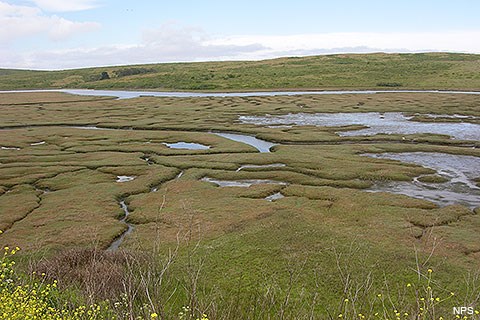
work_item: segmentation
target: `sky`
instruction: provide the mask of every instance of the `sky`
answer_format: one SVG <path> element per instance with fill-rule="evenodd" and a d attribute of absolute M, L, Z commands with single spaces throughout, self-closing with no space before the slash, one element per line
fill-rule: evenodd
<path fill-rule="evenodd" d="M 99 66 L 170 62 L 228 60 L 256 60 L 280 57 L 340 53 L 395 52 L 429 52 L 434 51 L 480 53 L 480 1 L 476 0 L 301 0 L 290 1 L 278 0 L 159 0 L 153 1 L 139 0 L 0 0 L 0 68 L 52 70 Z"/>

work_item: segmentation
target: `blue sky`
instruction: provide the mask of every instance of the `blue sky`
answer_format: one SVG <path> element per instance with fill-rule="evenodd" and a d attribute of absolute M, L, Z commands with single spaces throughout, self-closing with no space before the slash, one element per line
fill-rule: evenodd
<path fill-rule="evenodd" d="M 358 0 L 316 1 L 300 0 L 292 1 L 252 0 L 234 1 L 206 0 L 147 1 L 103 0 L 0 0 L 0 67 L 18 68 L 55 69 L 120 64 L 151 63 L 155 62 L 260 59 L 292 55 L 303 55 L 352 52 L 395 52 L 450 51 L 480 53 L 480 1 L 472 0 L 362 1 Z"/>

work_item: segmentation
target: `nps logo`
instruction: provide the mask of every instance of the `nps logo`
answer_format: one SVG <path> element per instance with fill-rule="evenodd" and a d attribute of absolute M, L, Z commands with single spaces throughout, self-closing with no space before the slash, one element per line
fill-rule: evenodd
<path fill-rule="evenodd" d="M 456 315 L 473 315 L 474 313 L 474 308 L 472 307 L 468 307 L 462 306 L 460 307 L 453 307 L 453 314 Z"/>

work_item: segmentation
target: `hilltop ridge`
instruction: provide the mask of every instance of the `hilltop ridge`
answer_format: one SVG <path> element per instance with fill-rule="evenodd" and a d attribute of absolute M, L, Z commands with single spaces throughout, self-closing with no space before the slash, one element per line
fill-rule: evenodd
<path fill-rule="evenodd" d="M 290 90 L 363 89 L 428 89 L 451 90 L 473 90 L 480 89 L 480 55 L 456 53 L 431 53 L 397 54 L 375 53 L 371 54 L 343 54 L 281 58 L 258 61 L 237 61 L 169 63 L 101 67 L 53 71 L 47 71 L 0 69 L 0 90 L 31 89 L 78 88 L 103 89 L 139 89 L 171 91 L 175 90 L 196 91 Z"/>

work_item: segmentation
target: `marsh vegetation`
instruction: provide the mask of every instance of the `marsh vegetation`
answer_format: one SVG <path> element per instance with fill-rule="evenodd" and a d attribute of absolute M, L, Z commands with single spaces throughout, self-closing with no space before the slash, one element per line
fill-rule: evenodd
<path fill-rule="evenodd" d="M 5 93 L 0 95 L 0 217 L 0 245 L 23 248 L 17 255 L 17 264 L 25 273 L 42 272 L 48 281 L 56 279 L 64 295 L 57 300 L 89 305 L 110 299 L 109 315 L 173 318 L 186 306 L 195 319 L 205 313 L 212 319 L 301 319 L 362 318 L 359 314 L 374 318 L 394 318 L 399 311 L 404 319 L 437 319 L 440 314 L 450 316 L 453 305 L 476 305 L 479 299 L 480 223 L 477 206 L 454 201 L 446 204 L 389 192 L 366 192 L 380 183 L 407 183 L 440 184 L 457 179 L 432 166 L 407 161 L 400 155 L 419 154 L 465 157 L 475 163 L 473 170 L 461 177 L 468 186 L 463 192 L 478 192 L 479 141 L 468 136 L 453 139 L 445 132 L 383 132 L 371 135 L 349 135 L 339 134 L 365 128 L 365 123 L 318 124 L 256 123 L 241 120 L 250 117 L 281 117 L 288 114 L 397 113 L 414 118 L 407 120 L 434 125 L 439 122 L 477 126 L 480 112 L 478 96 L 457 94 L 399 93 L 256 97 L 143 97 L 127 100 L 47 92 L 41 93 Z M 237 140 L 239 134 L 269 143 L 265 150 Z M 427 299 L 422 317 L 418 297 Z M 190 143 L 186 148 L 171 147 L 180 142 Z M 220 182 L 237 182 L 221 186 Z"/>

